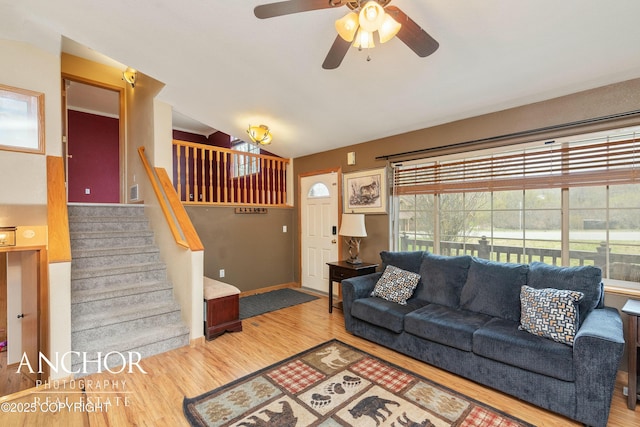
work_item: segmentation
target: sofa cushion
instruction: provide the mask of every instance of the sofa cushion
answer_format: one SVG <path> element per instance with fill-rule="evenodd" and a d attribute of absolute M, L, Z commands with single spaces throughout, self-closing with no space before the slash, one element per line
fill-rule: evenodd
<path fill-rule="evenodd" d="M 575 374 L 573 359 L 573 348 L 569 346 L 519 330 L 517 322 L 502 319 L 494 318 L 475 332 L 473 339 L 473 352 L 478 355 L 527 370 L 556 378 L 565 381 L 575 381 Z"/>
<path fill-rule="evenodd" d="M 404 331 L 423 338 L 466 351 L 472 351 L 473 343 L 473 333 L 483 325 L 492 319 L 490 316 L 435 304 L 430 304 L 413 311 L 405 316 Z"/>
<path fill-rule="evenodd" d="M 591 310 L 599 306 L 601 301 L 603 292 L 602 279 L 602 272 L 600 268 L 592 266 L 585 266 L 565 267 L 555 266 L 539 262 L 534 262 L 530 264 L 527 286 L 538 289 L 548 288 L 572 290 L 584 293 L 584 297 L 579 304 L 579 311 L 580 323 L 584 320 Z"/>
<path fill-rule="evenodd" d="M 420 279 L 420 275 L 399 268 L 389 264 L 385 269 L 382 275 L 377 282 L 370 296 L 379 297 L 403 305 L 407 304 L 407 299 L 411 297 Z"/>
<path fill-rule="evenodd" d="M 474 257 L 471 262 L 466 281 L 461 293 L 460 304 L 461 308 L 508 320 L 519 322 L 520 316 L 520 292 L 521 286 L 526 284 L 527 278 L 528 266 L 524 264 L 505 263 L 495 262 Z"/>
<path fill-rule="evenodd" d="M 582 292 L 567 290 L 560 290 L 548 288 L 542 289 L 535 289 L 525 285 L 521 289 L 521 312 L 520 329 L 542 337 L 549 338 L 555 341 L 573 346 L 574 339 L 578 328 L 578 302 L 585 296 Z"/>
<path fill-rule="evenodd" d="M 401 269 L 415 273 L 419 273 L 420 266 L 422 261 L 423 251 L 407 251 L 401 252 L 381 251 L 380 255 L 382 263 L 382 270 L 384 271 L 388 265 L 392 265 Z"/>
<path fill-rule="evenodd" d="M 420 268 L 420 275 L 422 279 L 422 286 L 415 291 L 416 298 L 433 303 L 442 305 L 453 308 L 458 308 L 460 303 L 460 293 L 466 281 L 468 272 L 472 258 L 469 256 L 444 256 L 434 255 L 427 252 L 423 256 Z"/>
<path fill-rule="evenodd" d="M 388 329 L 396 333 L 402 332 L 404 328 L 404 319 L 406 314 L 420 307 L 416 301 L 409 301 L 405 306 L 376 297 L 369 297 L 367 298 L 360 298 L 353 301 L 351 312 L 352 316 L 375 325 Z"/>

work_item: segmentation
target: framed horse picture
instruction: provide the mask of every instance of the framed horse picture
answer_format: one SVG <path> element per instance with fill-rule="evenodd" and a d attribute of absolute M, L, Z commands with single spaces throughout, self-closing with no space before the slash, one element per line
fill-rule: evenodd
<path fill-rule="evenodd" d="M 349 213 L 382 214 L 387 212 L 387 177 L 386 168 L 381 168 L 343 174 L 343 213 Z"/>

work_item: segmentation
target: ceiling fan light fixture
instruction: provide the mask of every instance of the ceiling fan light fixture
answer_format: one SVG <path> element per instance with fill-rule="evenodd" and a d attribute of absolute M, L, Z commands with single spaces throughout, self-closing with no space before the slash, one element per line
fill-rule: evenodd
<path fill-rule="evenodd" d="M 384 18 L 386 14 L 382 6 L 377 2 L 373 0 L 370 0 L 363 6 L 359 14 L 359 24 L 361 28 L 370 33 L 372 33 L 380 28 L 383 22 Z"/>
<path fill-rule="evenodd" d="M 258 126 L 251 126 L 250 124 L 248 130 L 247 128 L 247 133 L 252 141 L 256 144 L 261 145 L 267 145 L 271 143 L 273 137 L 269 129 L 266 125 L 262 124 Z"/>
<path fill-rule="evenodd" d="M 380 39 L 380 43 L 384 43 L 388 41 L 397 35 L 400 30 L 402 25 L 395 20 L 391 15 L 385 13 L 385 16 L 383 22 L 378 31 Z"/>
<path fill-rule="evenodd" d="M 358 18 L 357 14 L 353 12 L 350 12 L 342 18 L 335 21 L 335 27 L 338 33 L 344 40 L 348 42 L 352 42 L 354 38 L 359 25 L 358 22 Z"/>
<path fill-rule="evenodd" d="M 358 31 L 355 41 L 353 45 L 355 48 L 364 49 L 376 47 L 375 46 L 373 38 L 373 33 L 366 31 L 361 27 Z"/>

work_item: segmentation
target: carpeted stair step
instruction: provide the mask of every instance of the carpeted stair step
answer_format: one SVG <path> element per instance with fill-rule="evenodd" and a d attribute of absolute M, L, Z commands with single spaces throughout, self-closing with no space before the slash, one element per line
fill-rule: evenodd
<path fill-rule="evenodd" d="M 155 246 L 143 246 L 141 247 L 109 248 L 72 250 L 72 267 L 81 270 L 124 266 L 149 262 L 160 262 L 160 254 L 159 249 Z"/>
<path fill-rule="evenodd" d="M 140 231 L 149 229 L 149 224 L 146 217 L 115 217 L 111 216 L 105 217 L 82 217 L 74 218 L 70 216 L 69 219 L 69 226 L 70 232 L 89 232 L 93 231 L 110 232 L 108 231 L 117 232 Z"/>
<path fill-rule="evenodd" d="M 170 284 L 166 282 L 152 282 L 150 283 L 122 284 L 108 286 L 108 287 L 83 290 L 74 292 L 72 296 L 71 307 L 73 317 L 103 311 L 115 306 L 123 307 L 131 304 L 154 303 L 171 300 L 173 296 L 173 290 Z"/>
<path fill-rule="evenodd" d="M 102 312 L 81 315 L 72 317 L 72 344 L 83 347 L 85 343 L 111 336 L 124 335 L 129 332 L 164 324 L 181 323 L 180 307 L 174 302 L 170 302 L 156 303 L 133 304 L 123 307 L 113 307 Z"/>
<path fill-rule="evenodd" d="M 181 318 L 180 308 L 173 298 L 173 286 L 168 282 L 166 267 L 160 258 L 160 252 L 156 244 L 142 205 L 85 205 L 69 204 L 69 222 L 72 253 L 71 276 L 71 326 L 72 350 L 90 359 L 99 353 L 137 351 L 144 357 L 188 345 L 190 331 Z M 113 355 L 114 363 L 123 363 L 119 356 Z M 74 366 L 81 362 L 81 358 L 75 358 Z"/>
<path fill-rule="evenodd" d="M 70 233 L 71 244 L 74 250 L 85 249 L 110 248 L 131 247 L 154 245 L 154 236 L 152 232 L 148 230 L 134 230 L 132 231 L 111 231 L 95 232 L 83 231 Z"/>
<path fill-rule="evenodd" d="M 102 362 L 109 352 L 119 352 L 106 358 L 106 362 L 110 369 L 121 365 L 123 360 L 121 354 L 128 358 L 128 352 L 137 352 L 143 358 L 188 345 L 189 341 L 189 329 L 183 325 L 169 325 L 167 326 L 156 326 L 130 333 L 125 337 L 112 337 L 103 339 L 96 343 L 90 344 L 75 351 L 86 352 L 86 360 L 97 360 L 99 351 Z M 72 367 L 74 371 L 82 370 L 82 359 L 77 355 L 72 355 Z M 97 372 L 97 363 L 87 363 L 87 373 Z M 135 373 L 138 369 L 133 367 Z"/>
<path fill-rule="evenodd" d="M 134 264 L 115 267 L 83 269 L 75 269 L 72 264 L 71 278 L 72 280 L 72 289 L 85 289 L 105 284 L 109 284 L 120 281 L 131 281 L 136 279 L 141 280 L 148 280 L 152 278 L 161 278 L 166 277 L 166 267 L 164 263 L 158 262 L 146 262 L 144 263 Z"/>

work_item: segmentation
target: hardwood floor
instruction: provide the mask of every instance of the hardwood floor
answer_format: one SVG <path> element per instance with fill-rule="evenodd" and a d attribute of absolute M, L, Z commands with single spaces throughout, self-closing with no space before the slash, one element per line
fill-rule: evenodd
<path fill-rule="evenodd" d="M 34 381 L 26 376 L 16 372 L 18 364 L 7 366 L 7 351 L 2 351 L 0 354 L 0 396 L 3 396 L 15 393 L 19 391 L 34 387 Z"/>
<path fill-rule="evenodd" d="M 51 401 L 76 402 L 78 407 L 65 408 L 56 413 L 51 413 L 56 407 L 49 405 L 46 412 L 38 409 L 34 413 L 22 414 L 0 413 L 0 426 L 189 426 L 182 412 L 182 398 L 196 396 L 330 339 L 336 338 L 389 361 L 538 426 L 578 426 L 579 424 L 505 395 L 351 335 L 345 331 L 342 312 L 335 309 L 332 315 L 327 312 L 326 297 L 311 302 L 244 320 L 242 332 L 225 334 L 214 340 L 192 347 L 186 347 L 145 359 L 139 364 L 148 374 L 137 372 L 116 374 L 105 373 L 92 375 L 83 379 L 86 386 L 86 399 L 79 388 L 80 380 L 64 384 L 50 383 L 50 390 L 28 390 L 0 399 L 0 403 L 31 404 L 38 398 L 40 402 Z M 622 394 L 622 387 L 626 382 L 626 374 L 620 374 L 612 406 L 609 425 L 622 427 L 640 425 L 640 409 L 633 411 L 627 410 L 626 399 Z M 83 409 L 80 404 L 83 398 L 92 403 L 103 403 L 102 411 L 87 404 Z"/>

